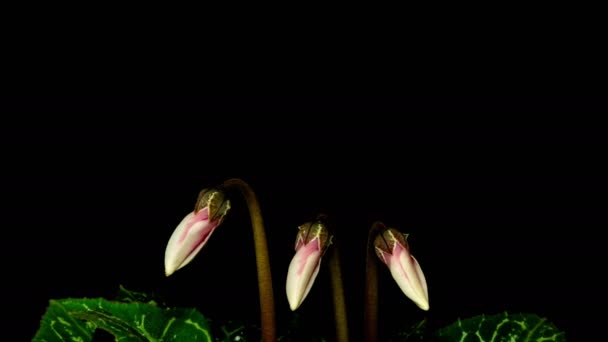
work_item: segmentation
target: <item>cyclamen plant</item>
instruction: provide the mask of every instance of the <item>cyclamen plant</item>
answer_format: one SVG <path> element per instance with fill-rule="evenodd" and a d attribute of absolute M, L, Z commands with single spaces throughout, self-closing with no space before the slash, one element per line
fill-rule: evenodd
<path fill-rule="evenodd" d="M 110 301 L 103 299 L 74 299 L 52 300 L 32 341 L 92 341 L 96 329 L 102 329 L 114 335 L 117 341 L 220 341 L 212 337 L 209 321 L 195 309 L 165 307 L 146 295 L 129 291 L 121 287 L 118 300 Z M 237 189 L 246 201 L 253 230 L 260 304 L 261 339 L 265 342 L 278 341 L 277 333 L 274 298 L 266 236 L 260 207 L 255 193 L 245 181 L 235 178 L 226 181 L 218 187 L 201 190 L 192 212 L 186 215 L 173 231 L 166 246 L 164 263 L 165 273 L 167 277 L 189 264 L 210 240 L 213 233 L 222 223 L 232 206 L 228 194 Z M 367 244 L 364 321 L 363 332 L 367 342 L 378 341 L 378 263 L 386 265 L 397 286 L 420 309 L 426 311 L 430 308 L 427 282 L 421 266 L 411 253 L 407 235 L 378 221 L 370 227 Z M 335 239 L 324 215 L 319 215 L 316 220 L 299 225 L 295 243 L 295 253 L 289 265 L 286 276 L 285 291 L 290 308 L 293 312 L 300 307 L 310 292 L 322 266 L 322 261 L 327 253 L 333 298 L 336 342 L 347 342 L 349 338 L 338 247 L 339 239 Z M 432 333 L 432 338 L 442 341 L 459 341 L 468 336 L 478 336 L 480 341 L 520 338 L 526 340 L 565 341 L 564 334 L 548 321 L 533 314 L 510 314 L 506 313 L 489 316 L 479 316 L 459 321 Z M 395 338 L 400 341 L 424 339 L 424 320 Z M 242 329 L 229 330 L 222 328 L 226 340 L 239 340 Z"/>
<path fill-rule="evenodd" d="M 227 180 L 218 188 L 209 190 L 205 189 L 200 193 L 193 212 L 189 213 L 175 229 L 168 243 L 165 253 L 165 272 L 167 276 L 190 262 L 200 251 L 207 242 L 214 231 L 219 225 L 230 208 L 230 202 L 226 198 L 225 190 L 238 189 L 245 198 L 251 218 L 254 239 L 259 290 L 262 334 L 263 341 L 276 341 L 276 333 L 274 299 L 266 236 L 261 211 L 255 194 L 249 185 L 242 180 L 237 178 Z"/>

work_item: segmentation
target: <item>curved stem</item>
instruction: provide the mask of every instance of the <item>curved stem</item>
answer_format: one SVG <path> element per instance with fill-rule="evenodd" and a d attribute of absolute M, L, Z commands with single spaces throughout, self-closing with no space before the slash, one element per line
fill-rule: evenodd
<path fill-rule="evenodd" d="M 259 291 L 262 338 L 263 342 L 276 342 L 275 308 L 269 259 L 266 236 L 260 208 L 255 194 L 250 186 L 242 180 L 237 178 L 226 180 L 223 184 L 226 188 L 238 188 L 245 199 L 249 210 L 253 231 Z"/>
<path fill-rule="evenodd" d="M 377 325 L 378 317 L 378 292 L 377 263 L 376 257 L 373 245 L 374 238 L 379 231 L 386 228 L 381 221 L 375 221 L 369 230 L 366 248 L 367 255 L 366 256 L 365 302 L 364 317 L 364 334 L 366 342 L 373 342 L 377 341 L 378 335 L 378 329 Z"/>
<path fill-rule="evenodd" d="M 348 342 L 348 329 L 344 295 L 342 278 L 340 266 L 340 260 L 337 246 L 335 244 L 329 257 L 329 264 L 331 279 L 331 283 L 333 295 L 334 312 L 336 327 L 336 342 Z"/>

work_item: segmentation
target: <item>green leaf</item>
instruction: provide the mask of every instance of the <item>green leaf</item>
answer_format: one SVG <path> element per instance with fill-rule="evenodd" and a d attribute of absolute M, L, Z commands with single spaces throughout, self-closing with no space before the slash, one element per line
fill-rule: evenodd
<path fill-rule="evenodd" d="M 506 341 L 539 342 L 544 341 L 552 341 L 565 342 L 566 340 L 564 333 L 558 330 L 557 327 L 547 320 L 536 315 L 527 313 L 512 314 L 506 313 L 487 316 L 483 315 L 458 321 L 446 327 L 439 329 L 436 333 L 437 341 L 478 341 L 482 342 L 491 341 L 497 342 Z"/>
<path fill-rule="evenodd" d="M 40 328 L 32 341 L 37 342 L 66 341 L 84 342 L 91 341 L 95 329 L 95 325 L 91 323 L 86 323 L 76 319 L 68 313 L 64 306 L 55 300 L 51 300 L 48 308 L 42 319 Z"/>
<path fill-rule="evenodd" d="M 75 341 L 86 342 L 91 340 L 94 329 L 99 328 L 105 330 L 114 335 L 117 341 L 133 342 L 138 341 L 202 341 L 211 342 L 212 340 L 207 319 L 194 309 L 182 308 L 161 308 L 156 305 L 136 302 L 124 303 L 97 298 L 99 299 L 72 299 L 52 300 L 42 320 L 41 326 L 33 340 L 34 342 Z"/>

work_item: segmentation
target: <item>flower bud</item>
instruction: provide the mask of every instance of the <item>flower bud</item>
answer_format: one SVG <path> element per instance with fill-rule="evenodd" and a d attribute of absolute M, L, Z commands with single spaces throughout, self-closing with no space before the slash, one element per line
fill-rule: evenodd
<path fill-rule="evenodd" d="M 319 271 L 322 256 L 331 243 L 331 238 L 325 225 L 321 220 L 306 223 L 298 227 L 299 231 L 296 238 L 295 247 L 296 252 L 289 266 L 286 284 L 286 291 L 289 304 L 292 311 L 297 309 L 305 299 L 310 290 Z"/>
<path fill-rule="evenodd" d="M 425 277 L 418 262 L 410 253 L 409 246 L 407 242 L 407 234 L 403 234 L 395 229 L 389 228 L 378 234 L 374 241 L 374 245 L 377 256 L 387 265 L 394 279 L 405 295 L 409 298 L 420 308 L 425 311 L 429 309 L 428 291 Z"/>
<path fill-rule="evenodd" d="M 195 210 L 187 215 L 179 224 L 170 238 L 165 251 L 165 274 L 168 276 L 189 263 L 198 253 L 206 243 L 211 235 L 221 223 L 230 208 L 230 203 L 225 194 L 221 190 L 213 189 L 201 191 L 195 206 Z"/>

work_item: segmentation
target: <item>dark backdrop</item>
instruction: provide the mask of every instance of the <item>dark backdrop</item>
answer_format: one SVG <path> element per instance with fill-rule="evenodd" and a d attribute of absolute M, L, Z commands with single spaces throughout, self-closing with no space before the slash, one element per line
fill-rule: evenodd
<path fill-rule="evenodd" d="M 194 262 L 167 279 L 163 274 L 163 255 L 167 239 L 180 220 L 192 209 L 199 190 L 238 176 L 250 184 L 259 198 L 266 225 L 279 324 L 291 318 L 283 286 L 298 226 L 322 211 L 332 217 L 342 262 L 351 334 L 355 339 L 361 331 L 366 232 L 376 219 L 410 234 L 411 248 L 427 277 L 431 310 L 425 314 L 401 294 L 385 267 L 380 267 L 380 320 L 386 328 L 428 317 L 437 327 L 462 317 L 507 311 L 536 313 L 554 322 L 572 340 L 592 336 L 602 321 L 593 312 L 606 304 L 600 283 L 606 251 L 600 233 L 606 226 L 604 131 L 589 121 L 579 125 L 573 118 L 599 110 L 600 100 L 561 98 L 415 98 L 264 98 L 242 97 L 204 98 L 106 98 L 46 98 L 13 98 L 8 112 L 18 123 L 7 122 L 3 136 L 5 213 L 3 247 L 4 263 L 3 294 L 11 309 L 7 323 L 25 325 L 21 339 L 32 339 L 50 298 L 113 296 L 120 284 L 134 290 L 155 292 L 174 305 L 192 306 L 219 320 L 231 317 L 257 322 L 258 302 L 251 228 L 243 199 L 234 197 L 232 211 Z M 329 276 L 325 267 L 299 312 L 332 336 Z"/>

